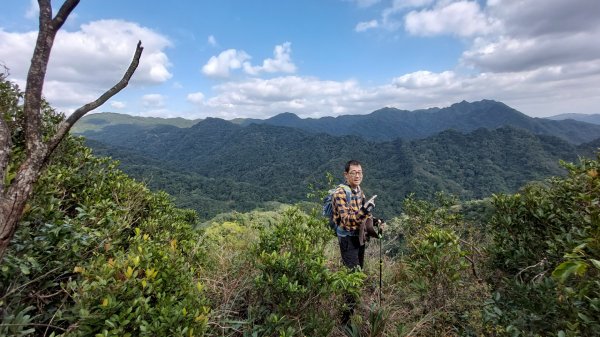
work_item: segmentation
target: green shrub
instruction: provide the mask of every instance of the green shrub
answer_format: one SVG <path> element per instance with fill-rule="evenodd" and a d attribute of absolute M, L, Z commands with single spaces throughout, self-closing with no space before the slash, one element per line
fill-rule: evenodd
<path fill-rule="evenodd" d="M 199 267 L 202 262 L 203 250 L 197 246 L 200 237 L 191 229 L 196 220 L 193 212 L 175 209 L 167 195 L 151 192 L 141 184 L 135 182 L 116 169 L 116 163 L 106 159 L 97 159 L 77 139 L 67 138 L 36 185 L 31 201 L 2 264 L 0 306 L 4 319 L 0 334 L 45 334 L 88 335 L 97 333 L 113 335 L 142 334 L 142 328 L 148 335 L 175 334 L 189 334 L 192 330 L 200 336 L 205 329 L 208 306 L 197 288 Z M 151 281 L 147 280 L 146 270 L 158 270 Z M 136 275 L 126 278 L 129 266 Z M 171 242 L 177 242 L 177 250 L 171 251 Z M 108 260 L 116 265 L 110 270 Z M 139 286 L 144 279 L 147 286 Z M 105 298 L 110 305 L 103 306 Z M 139 261 L 136 267 L 132 261 Z"/>
<path fill-rule="evenodd" d="M 526 334 L 560 334 L 594 336 L 600 333 L 600 285 L 598 281 L 600 274 L 600 205 L 599 152 L 597 160 L 583 159 L 577 164 L 562 164 L 570 172 L 566 178 L 553 178 L 542 184 L 532 184 L 513 196 L 495 195 L 494 202 L 497 210 L 490 227 L 494 234 L 494 244 L 491 248 L 493 266 L 502 272 L 503 277 L 493 281 L 498 294 L 491 302 L 497 310 L 488 317 L 503 330 Z"/>
<path fill-rule="evenodd" d="M 350 272 L 344 269 L 334 272 L 327 268 L 324 253 L 325 246 L 332 237 L 323 219 L 318 219 L 301 212 L 296 207 L 292 207 L 284 213 L 284 219 L 273 226 L 262 231 L 258 243 L 253 252 L 256 267 L 259 272 L 255 279 L 253 303 L 248 310 L 253 332 L 261 336 L 283 335 L 314 336 L 326 336 L 333 328 L 344 302 L 342 294 L 348 293 L 358 296 L 365 276 L 362 272 Z"/>

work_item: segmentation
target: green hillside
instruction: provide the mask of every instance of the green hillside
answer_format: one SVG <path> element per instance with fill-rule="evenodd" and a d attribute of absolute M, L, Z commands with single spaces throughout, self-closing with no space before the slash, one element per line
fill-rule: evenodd
<path fill-rule="evenodd" d="M 463 101 L 447 107 L 410 111 L 391 108 L 383 108 L 366 115 L 344 115 L 336 117 L 324 117 L 316 119 L 311 118 L 301 119 L 292 113 L 284 113 L 265 120 L 249 119 L 244 121 L 236 120 L 239 125 L 264 124 L 292 127 L 315 133 L 326 133 L 334 135 L 356 135 L 372 141 L 387 141 L 399 138 L 407 140 L 426 138 L 448 129 L 453 129 L 464 132 L 470 132 L 480 128 L 494 129 L 499 127 L 508 126 L 527 130 L 535 134 L 555 136 L 572 143 L 578 144 L 600 138 L 600 125 L 592 124 L 574 120 L 553 120 L 530 117 L 500 102 L 489 100 L 484 100 L 473 102 Z"/>
<path fill-rule="evenodd" d="M 511 193 L 530 181 L 565 173 L 558 163 L 560 159 L 576 161 L 578 154 L 592 154 L 595 149 L 592 143 L 578 147 L 555 137 L 534 135 L 524 130 L 507 127 L 494 130 L 480 129 L 467 134 L 449 130 L 425 139 L 409 141 L 373 142 L 350 136 L 337 137 L 325 134 L 316 134 L 292 128 L 253 123 L 245 127 L 219 119 L 209 118 L 187 129 L 163 126 L 152 129 L 120 125 L 108 127 L 102 132 L 87 133 L 91 146 L 98 154 L 110 156 L 122 162 L 121 168 L 133 177 L 145 181 L 154 189 L 164 190 L 174 196 L 178 205 L 196 209 L 204 219 L 229 210 L 248 211 L 270 202 L 295 203 L 305 199 L 309 186 L 325 187 L 325 173 L 333 173 L 336 180 L 341 180 L 343 164 L 350 158 L 361 160 L 367 173 L 363 186 L 368 194 L 379 194 L 377 212 L 386 218 L 397 215 L 405 196 L 412 194 L 422 198 L 432 198 L 438 190 L 458 195 L 461 199 L 481 198 L 499 192 Z"/>
<path fill-rule="evenodd" d="M 168 125 L 183 128 L 189 127 L 197 123 L 200 119 L 190 120 L 179 117 L 175 118 L 144 117 L 132 116 L 125 114 L 106 112 L 102 112 L 100 113 L 95 113 L 84 116 L 75 124 L 71 131 L 72 132 L 78 134 L 90 131 L 102 131 L 105 127 L 115 125 L 132 125 L 144 127 L 152 127 L 160 125 Z"/>

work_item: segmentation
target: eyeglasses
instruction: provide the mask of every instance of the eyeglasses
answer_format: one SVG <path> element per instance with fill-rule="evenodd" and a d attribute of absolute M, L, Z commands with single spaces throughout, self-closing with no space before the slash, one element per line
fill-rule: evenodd
<path fill-rule="evenodd" d="M 352 171 L 347 173 L 349 174 L 349 175 L 354 177 L 355 176 L 363 176 L 363 172 L 361 171 Z"/>

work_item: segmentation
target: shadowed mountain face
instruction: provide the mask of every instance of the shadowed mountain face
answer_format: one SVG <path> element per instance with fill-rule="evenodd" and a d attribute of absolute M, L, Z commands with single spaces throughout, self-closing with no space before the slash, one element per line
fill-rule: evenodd
<path fill-rule="evenodd" d="M 559 160 L 576 161 L 579 154 L 593 155 L 597 141 L 578 146 L 554 136 L 536 135 L 524 128 L 509 127 L 493 128 L 480 128 L 467 133 L 449 129 L 422 139 L 382 141 L 367 140 L 359 136 L 337 136 L 325 133 L 317 133 L 287 126 L 279 126 L 262 123 L 238 124 L 215 118 L 208 118 L 187 129 L 163 125 L 151 128 L 133 125 L 119 125 L 107 126 L 100 131 L 85 133 L 95 151 L 122 161 L 122 169 L 136 178 L 147 181 L 152 188 L 165 190 L 174 196 L 179 205 L 196 209 L 206 219 L 220 212 L 235 210 L 244 211 L 260 207 L 270 201 L 290 203 L 306 200 L 309 183 L 324 188 L 325 172 L 333 173 L 337 180 L 341 180 L 344 163 L 351 158 L 361 160 L 366 175 L 363 186 L 367 194 L 379 194 L 376 214 L 387 217 L 399 214 L 404 196 L 413 193 L 419 197 L 430 198 L 438 191 L 446 191 L 465 199 L 488 197 L 492 193 L 513 192 L 526 183 L 553 175 L 561 175 L 565 172 L 559 165 Z M 498 120 L 518 120 L 533 123 L 537 121 L 516 113 L 503 115 L 490 108 L 487 113 Z M 472 116 L 477 108 L 468 103 L 459 103 L 454 109 L 453 116 Z M 274 119 L 280 122 L 306 121 L 285 113 Z M 380 118 L 391 115 L 389 111 L 380 110 L 368 116 Z M 440 125 L 458 122 L 448 118 L 443 122 L 441 117 L 436 121 Z M 411 111 L 414 123 L 421 118 L 431 120 Z M 431 109 L 421 114 L 438 114 L 441 110 Z M 462 105 L 473 109 L 458 109 Z"/>

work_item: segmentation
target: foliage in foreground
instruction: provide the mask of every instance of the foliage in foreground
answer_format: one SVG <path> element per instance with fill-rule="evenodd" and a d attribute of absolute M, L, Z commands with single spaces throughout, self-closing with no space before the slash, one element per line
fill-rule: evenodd
<path fill-rule="evenodd" d="M 490 230 L 495 238 L 491 248 L 493 268 L 501 272 L 502 277 L 491 281 L 497 291 L 489 307 L 496 309 L 490 313 L 491 320 L 513 335 L 549 335 L 553 334 L 594 336 L 600 333 L 600 152 L 595 160 L 582 158 L 578 164 L 563 164 L 569 171 L 568 177 L 551 179 L 545 184 L 532 184 L 517 194 L 496 196 L 494 201 L 497 211 L 490 224 Z"/>
<path fill-rule="evenodd" d="M 202 334 L 206 329 L 209 308 L 203 294 L 203 284 L 198 281 L 203 252 L 198 245 L 198 233 L 191 228 L 197 220 L 194 212 L 175 209 L 169 196 L 163 193 L 153 193 L 118 170 L 114 161 L 94 157 L 90 149 L 83 146 L 80 139 L 67 137 L 61 144 L 36 186 L 32 197 L 26 208 L 21 222 L 1 266 L 0 285 L 0 335 L 13 336 L 38 335 L 101 336 Z M 12 179 L 12 174 L 24 151 L 21 94 L 16 86 L 3 82 L 2 91 L 3 118 L 11 125 L 13 149 L 7 179 Z M 62 117 L 44 103 L 43 118 L 45 134 L 50 134 Z"/>

